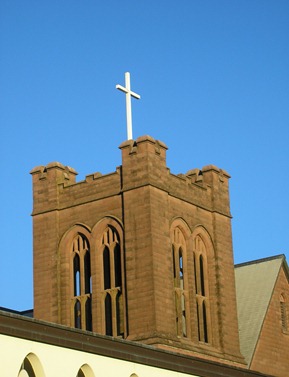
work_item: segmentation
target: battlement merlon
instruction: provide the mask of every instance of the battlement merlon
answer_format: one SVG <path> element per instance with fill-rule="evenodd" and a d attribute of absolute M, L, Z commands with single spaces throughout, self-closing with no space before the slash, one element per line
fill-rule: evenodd
<path fill-rule="evenodd" d="M 225 170 L 221 169 L 214 165 L 206 165 L 208 166 L 204 166 L 201 170 L 197 168 L 188 171 L 185 175 L 186 176 L 190 178 L 192 183 L 201 183 L 204 179 L 205 177 L 206 181 L 206 184 L 210 185 L 213 184 L 213 177 L 212 173 L 214 173 L 218 175 L 219 176 L 219 180 L 222 182 L 228 181 L 231 177 Z"/>
<path fill-rule="evenodd" d="M 143 136 L 139 137 L 135 140 L 128 140 L 122 143 L 118 148 L 122 150 L 122 154 L 123 160 L 125 156 L 130 155 L 136 153 L 144 153 L 151 154 L 149 153 L 157 154 L 165 165 L 166 163 L 166 151 L 168 148 L 165 143 L 155 139 L 147 134 Z"/>
<path fill-rule="evenodd" d="M 33 177 L 33 179 L 44 180 L 44 179 L 56 181 L 57 184 L 64 183 L 64 184 L 69 182 L 70 184 L 76 182 L 76 176 L 78 173 L 72 168 L 68 166 L 64 166 L 64 165 L 58 162 L 52 162 L 44 166 L 38 166 L 34 168 L 30 171 L 30 173 Z"/>
<path fill-rule="evenodd" d="M 32 169 L 29 173 L 32 175 L 33 187 L 33 213 L 36 208 L 42 208 L 51 209 L 56 207 L 58 203 L 59 196 L 59 192 L 58 187 L 61 183 L 64 187 L 76 183 L 76 178 L 77 172 L 72 168 L 64 165 L 58 162 L 52 162 L 44 166 L 38 166 Z"/>
<path fill-rule="evenodd" d="M 167 147 L 163 142 L 156 140 L 150 136 L 146 135 L 137 138 L 136 140 L 128 140 L 122 143 L 119 147 L 122 152 L 122 176 L 123 190 L 128 190 L 145 185 L 150 184 L 159 187 L 165 185 L 166 176 L 168 175 L 168 169 L 166 166 L 166 153 Z"/>
<path fill-rule="evenodd" d="M 229 184 L 230 175 L 224 170 L 219 168 L 214 165 L 208 165 L 202 168 L 202 173 L 205 184 L 211 187 L 211 192 L 212 208 L 217 211 L 222 213 L 226 213 L 231 217 L 230 208 Z"/>

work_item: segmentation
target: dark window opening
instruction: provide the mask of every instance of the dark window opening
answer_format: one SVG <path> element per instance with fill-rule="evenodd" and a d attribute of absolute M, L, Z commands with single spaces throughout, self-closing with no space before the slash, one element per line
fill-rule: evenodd
<path fill-rule="evenodd" d="M 116 299 L 116 303 L 117 325 L 117 335 L 120 336 L 124 336 L 124 315 L 123 310 L 124 310 L 123 306 L 123 302 L 121 292 L 118 292 Z"/>
<path fill-rule="evenodd" d="M 187 337 L 187 323 L 188 319 L 187 316 L 188 312 L 187 312 L 186 291 L 186 265 L 185 267 L 186 259 L 186 242 L 183 234 L 180 228 L 176 227 L 173 232 L 172 243 L 172 256 L 173 262 L 172 269 L 174 284 L 175 294 L 176 326 L 177 331 L 177 335 L 181 337 Z"/>
<path fill-rule="evenodd" d="M 174 244 L 172 247 L 172 251 L 173 267 L 173 274 L 175 280 L 176 278 L 176 272 L 175 257 L 175 253 Z"/>
<path fill-rule="evenodd" d="M 200 278 L 201 292 L 200 292 L 202 296 L 203 296 L 207 295 L 205 293 L 205 286 L 204 273 L 203 258 L 201 254 L 199 259 L 200 269 Z"/>
<path fill-rule="evenodd" d="M 111 281 L 110 262 L 110 252 L 108 247 L 106 245 L 103 252 L 103 262 L 104 280 L 104 289 L 110 289 L 111 287 Z"/>
<path fill-rule="evenodd" d="M 74 296 L 79 296 L 81 291 L 80 271 L 80 264 L 79 255 L 77 254 L 76 253 L 73 260 L 74 272 Z"/>
<path fill-rule="evenodd" d="M 85 304 L 85 308 L 86 322 L 86 330 L 91 331 L 92 331 L 92 312 L 91 303 L 91 299 L 92 298 L 88 297 Z"/>
<path fill-rule="evenodd" d="M 110 335 L 111 336 L 113 335 L 112 318 L 112 306 L 111 297 L 109 293 L 107 293 L 105 299 L 105 321 L 106 335 Z"/>
<path fill-rule="evenodd" d="M 90 254 L 89 250 L 85 253 L 84 258 L 84 278 L 85 290 L 85 294 L 90 293 L 91 293 L 91 273 L 90 258 Z"/>
<path fill-rule="evenodd" d="M 203 321 L 203 327 L 204 337 L 203 341 L 206 343 L 208 343 L 208 334 L 207 321 L 206 306 L 204 300 L 202 304 Z"/>
<path fill-rule="evenodd" d="M 201 329 L 199 324 L 200 324 L 199 310 L 199 306 L 197 301 L 197 315 L 198 331 L 198 340 L 201 341 L 201 331 L 200 331 Z"/>
<path fill-rule="evenodd" d="M 75 328 L 77 328 L 81 329 L 81 305 L 79 300 L 76 300 L 74 307 L 74 310 Z"/>
<path fill-rule="evenodd" d="M 197 320 L 198 332 L 198 337 L 199 341 L 206 343 L 210 342 L 211 335 L 210 311 L 209 290 L 207 278 L 207 269 L 206 250 L 206 246 L 202 238 L 198 234 L 194 241 L 194 269 L 195 279 L 196 301 Z"/>
<path fill-rule="evenodd" d="M 114 252 L 114 258 L 115 276 L 115 287 L 120 287 L 121 285 L 122 278 L 121 273 L 121 260 L 120 247 L 118 243 L 115 245 Z"/>

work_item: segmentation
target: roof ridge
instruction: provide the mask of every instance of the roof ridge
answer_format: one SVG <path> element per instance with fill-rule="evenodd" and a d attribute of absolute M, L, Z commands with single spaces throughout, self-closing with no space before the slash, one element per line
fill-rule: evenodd
<path fill-rule="evenodd" d="M 261 263 L 266 262 L 277 259 L 281 259 L 285 260 L 285 254 L 278 254 L 278 255 L 267 257 L 259 259 L 246 262 L 239 263 L 234 265 L 234 268 L 237 268 L 249 265 Z"/>

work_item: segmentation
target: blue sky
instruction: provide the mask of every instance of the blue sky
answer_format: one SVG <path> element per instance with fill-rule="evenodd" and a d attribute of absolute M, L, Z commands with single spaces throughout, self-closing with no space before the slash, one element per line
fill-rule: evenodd
<path fill-rule="evenodd" d="M 33 0 L 1 0 L 0 6 L 0 154 L 2 213 L 0 232 L 1 243 L 0 282 L 0 306 L 21 310 L 33 307 L 32 282 L 32 193 L 30 169 L 56 160 L 79 171 L 79 180 L 96 171 L 104 173 L 112 172 L 122 162 L 118 147 L 126 138 L 125 95 L 114 88 L 116 84 L 124 85 L 124 72 L 130 71 L 132 89 L 141 95 L 141 101 L 133 100 L 133 138 L 147 134 L 168 144 L 167 163 L 172 173 L 184 173 L 191 169 L 213 164 L 229 172 L 231 176 L 230 184 L 234 256 L 237 263 L 283 253 L 289 257 L 288 142 L 289 138 L 289 2 L 285 0 L 179 0 L 140 0 L 136 1 L 120 0 L 60 0 L 39 1 Z"/>

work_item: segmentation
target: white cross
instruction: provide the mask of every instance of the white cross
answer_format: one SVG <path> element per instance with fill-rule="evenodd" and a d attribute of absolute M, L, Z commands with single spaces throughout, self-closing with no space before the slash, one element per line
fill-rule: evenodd
<path fill-rule="evenodd" d="M 130 73 L 126 71 L 125 76 L 125 87 L 124 87 L 120 85 L 116 85 L 116 88 L 126 93 L 126 107 L 127 127 L 127 139 L 129 140 L 133 138 L 132 133 L 132 120 L 131 101 L 131 97 L 138 99 L 142 98 L 137 94 L 130 90 Z"/>

